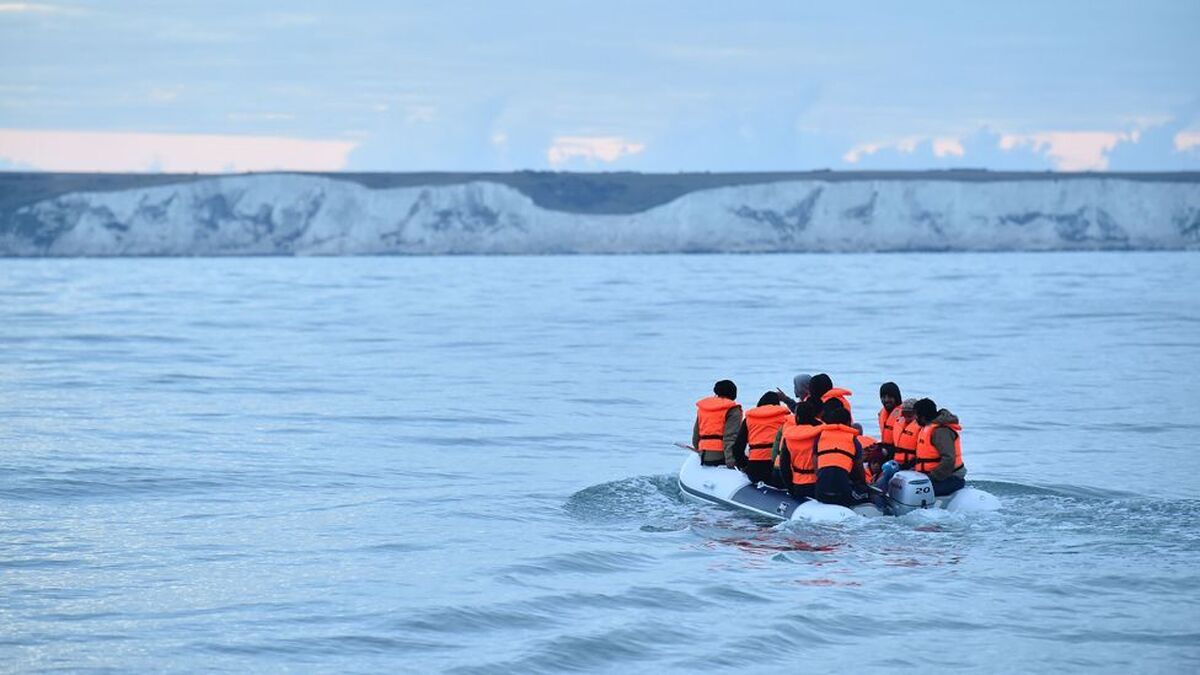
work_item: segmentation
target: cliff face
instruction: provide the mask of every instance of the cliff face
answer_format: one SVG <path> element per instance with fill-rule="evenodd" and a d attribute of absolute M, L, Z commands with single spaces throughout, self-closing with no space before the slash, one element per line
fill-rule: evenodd
<path fill-rule="evenodd" d="M 211 178 L 109 192 L 74 192 L 19 207 L 0 220 L 0 256 L 294 255 L 504 253 L 784 252 L 797 251 L 1200 249 L 1200 183 L 1100 177 L 1001 181 L 903 180 L 796 180 L 696 190 L 662 205 L 629 214 L 570 213 L 540 207 L 518 189 L 491 182 L 371 189 L 353 181 L 309 175 L 272 174 Z"/>

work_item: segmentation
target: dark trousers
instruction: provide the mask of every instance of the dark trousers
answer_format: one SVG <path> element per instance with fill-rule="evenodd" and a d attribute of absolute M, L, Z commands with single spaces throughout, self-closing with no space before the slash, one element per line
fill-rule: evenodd
<path fill-rule="evenodd" d="M 815 492 L 815 498 L 824 503 L 840 505 L 849 507 L 865 501 L 867 495 L 865 489 L 855 490 L 850 478 L 849 472 L 836 467 L 826 467 L 818 471 Z"/>
<path fill-rule="evenodd" d="M 931 481 L 935 496 L 943 496 L 951 494 L 961 489 L 965 486 L 965 481 L 962 477 L 952 476 L 940 481 Z"/>
<path fill-rule="evenodd" d="M 773 476 L 773 463 L 768 460 L 758 461 L 752 460 L 746 462 L 742 468 L 753 485 L 762 482 L 775 487 L 779 487 L 774 483 Z"/>

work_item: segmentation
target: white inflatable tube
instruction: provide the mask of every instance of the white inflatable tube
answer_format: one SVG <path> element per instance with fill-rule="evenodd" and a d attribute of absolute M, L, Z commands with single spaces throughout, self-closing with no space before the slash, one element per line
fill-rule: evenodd
<path fill-rule="evenodd" d="M 753 485 L 743 472 L 723 466 L 703 466 L 697 453 L 691 452 L 685 460 L 679 474 L 679 486 L 683 496 L 698 502 L 715 504 L 745 511 L 779 521 L 796 520 L 827 523 L 843 521 L 861 516 L 878 516 L 884 513 L 874 504 L 858 504 L 853 509 L 812 500 L 798 501 L 784 491 L 761 484 Z M 1001 506 L 998 498 L 984 490 L 967 486 L 950 495 L 922 500 L 918 506 L 908 508 L 936 508 L 958 513 L 970 513 L 996 511 Z M 918 472 L 906 471 L 896 474 L 904 481 L 916 486 L 929 485 L 928 477 Z"/>

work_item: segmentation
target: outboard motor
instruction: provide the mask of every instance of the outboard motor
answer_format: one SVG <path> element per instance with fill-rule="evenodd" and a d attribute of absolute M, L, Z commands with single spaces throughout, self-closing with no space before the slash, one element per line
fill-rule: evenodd
<path fill-rule="evenodd" d="M 888 502 L 894 514 L 900 516 L 917 509 L 934 508 L 936 501 L 931 481 L 924 473 L 913 471 L 898 471 L 890 480 L 887 487 Z"/>

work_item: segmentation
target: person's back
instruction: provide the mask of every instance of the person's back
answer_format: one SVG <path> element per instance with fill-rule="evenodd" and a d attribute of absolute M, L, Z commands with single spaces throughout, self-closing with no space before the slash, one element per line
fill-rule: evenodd
<path fill-rule="evenodd" d="M 826 408 L 823 414 L 824 423 L 815 442 L 816 462 L 815 498 L 822 502 L 850 506 L 862 499 L 856 494 L 853 485 L 863 483 L 862 450 L 858 440 L 859 431 L 851 425 L 849 413 L 840 407 Z"/>
<path fill-rule="evenodd" d="M 720 380 L 713 386 L 714 395 L 700 400 L 696 402 L 697 416 L 693 431 L 693 446 L 701 455 L 701 463 L 708 466 L 717 466 L 724 465 L 732 468 L 736 467 L 734 448 L 742 422 L 742 413 L 740 405 L 736 402 L 737 390 L 736 386 L 731 380 Z"/>
<path fill-rule="evenodd" d="M 928 474 L 936 496 L 951 494 L 965 486 L 966 467 L 963 461 L 961 445 L 961 426 L 957 417 L 947 409 L 939 409 L 931 399 L 926 398 L 916 402 L 914 409 L 920 428 L 917 438 L 915 470 Z"/>
<path fill-rule="evenodd" d="M 798 402 L 795 416 L 781 428 L 781 437 L 779 445 L 780 484 L 795 498 L 800 499 L 813 498 L 816 479 L 816 458 L 814 443 L 822 427 L 816 418 L 812 400 Z"/>
<path fill-rule="evenodd" d="M 744 421 L 735 446 L 735 453 L 740 455 L 742 448 L 748 448 L 744 462 L 738 463 L 753 483 L 761 482 L 773 485 L 772 474 L 772 452 L 773 442 L 779 430 L 791 415 L 788 409 L 782 405 L 776 392 L 766 392 L 759 400 L 756 407 L 746 411 Z"/>
<path fill-rule="evenodd" d="M 829 375 L 821 373 L 812 377 L 809 384 L 809 396 L 823 404 L 836 400 L 853 420 L 849 397 L 853 394 L 850 390 L 840 387 L 835 387 Z"/>

